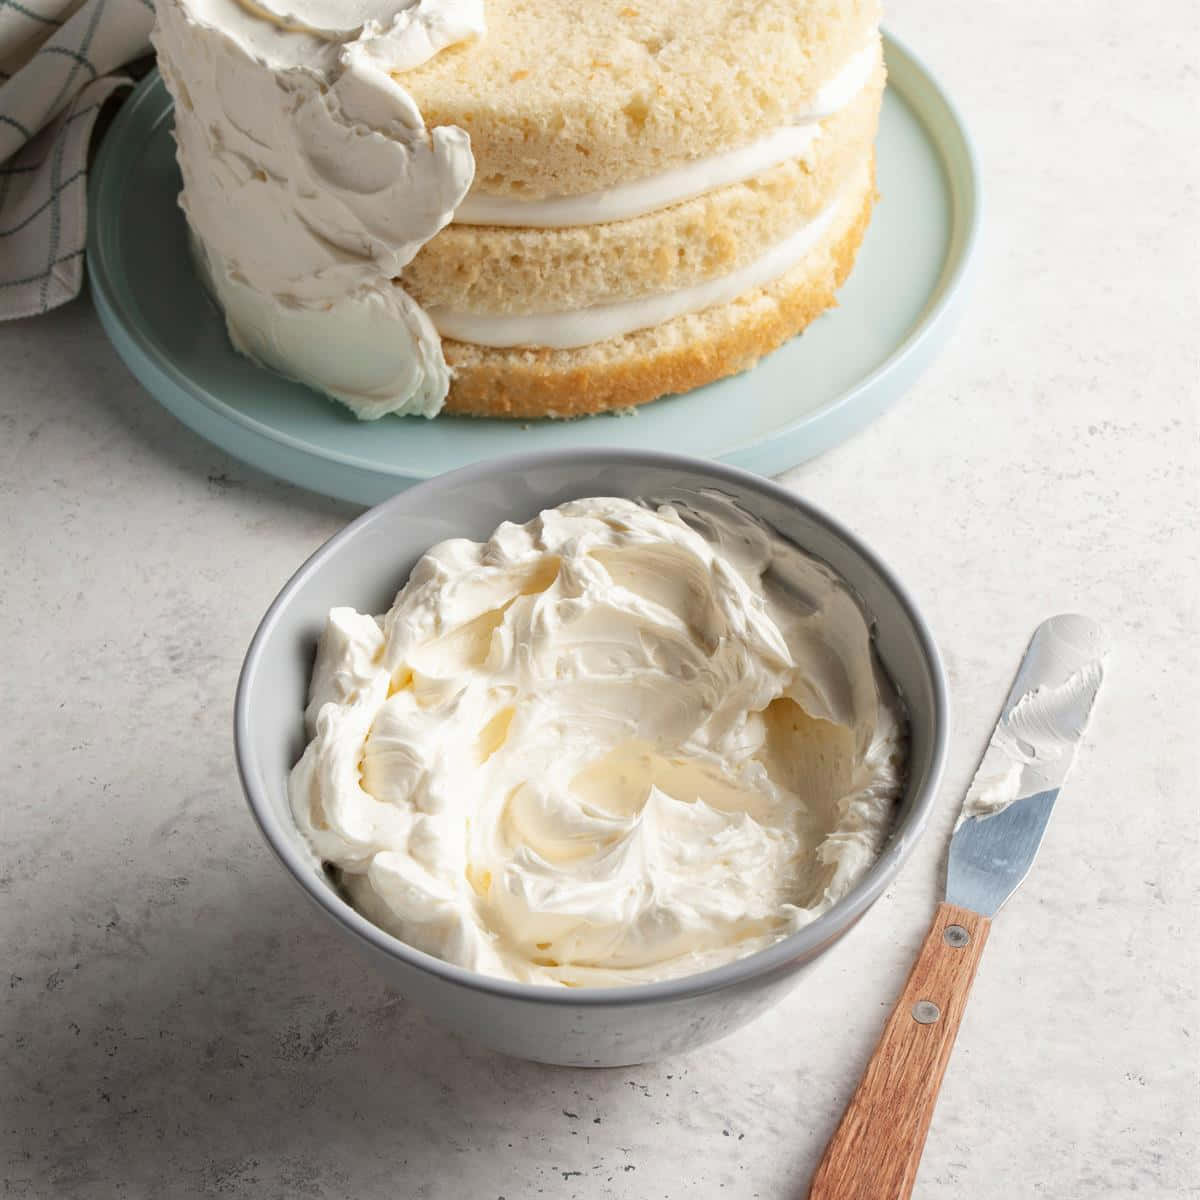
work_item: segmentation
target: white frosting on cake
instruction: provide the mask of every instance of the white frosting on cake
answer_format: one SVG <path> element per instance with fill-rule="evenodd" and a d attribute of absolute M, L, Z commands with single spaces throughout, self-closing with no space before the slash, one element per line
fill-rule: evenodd
<path fill-rule="evenodd" d="M 473 314 L 434 309 L 428 314 L 442 337 L 492 347 L 532 346 L 559 349 L 579 347 L 655 326 L 675 318 L 727 302 L 748 291 L 769 284 L 803 261 L 829 232 L 850 201 L 851 192 L 856 199 L 862 192 L 849 189 L 813 219 L 755 260 L 731 272 L 682 289 L 645 296 L 616 304 L 600 305 L 567 312 L 505 315 Z"/>
<path fill-rule="evenodd" d="M 718 154 L 702 157 L 647 178 L 580 195 L 531 200 L 473 192 L 461 202 L 454 215 L 454 223 L 543 228 L 571 227 L 618 221 L 653 212 L 755 176 L 783 162 L 806 156 L 821 133 L 819 122 L 849 104 L 870 81 L 880 62 L 880 43 L 876 36 L 831 80 L 819 89 L 807 111 L 797 114 L 792 124 L 782 127 L 749 144 Z"/>
<path fill-rule="evenodd" d="M 418 109 L 390 72 L 414 67 L 447 45 L 483 32 L 482 0 L 427 0 L 393 6 L 368 19 L 363 0 L 305 0 L 293 11 L 244 6 L 233 0 L 161 0 L 154 38 L 164 78 L 176 99 L 176 137 L 184 187 L 180 202 L 202 247 L 204 265 L 236 346 L 262 362 L 343 400 L 364 417 L 391 412 L 437 413 L 450 385 L 439 339 L 419 306 L 393 280 L 423 244 L 448 222 L 473 181 L 474 163 L 467 134 L 454 126 L 426 129 Z"/>
<path fill-rule="evenodd" d="M 175 132 L 184 187 L 180 200 L 194 236 L 198 264 L 224 313 L 230 339 L 246 355 L 342 401 L 363 419 L 393 413 L 432 416 L 441 410 L 451 382 L 439 334 L 488 345 L 580 346 L 723 301 L 788 268 L 820 232 L 827 213 L 739 273 L 676 293 L 575 313 L 518 318 L 426 313 L 395 280 L 421 247 L 452 219 L 547 227 L 621 220 L 751 177 L 777 162 L 803 155 L 820 133 L 819 120 L 844 106 L 867 84 L 879 61 L 876 37 L 815 95 L 796 122 L 746 147 L 590 195 L 522 203 L 469 194 L 475 166 L 467 132 L 451 125 L 429 129 L 396 75 L 417 67 L 446 47 L 485 33 L 483 0 L 159 0 L 154 40 L 164 80 L 175 98 Z"/>

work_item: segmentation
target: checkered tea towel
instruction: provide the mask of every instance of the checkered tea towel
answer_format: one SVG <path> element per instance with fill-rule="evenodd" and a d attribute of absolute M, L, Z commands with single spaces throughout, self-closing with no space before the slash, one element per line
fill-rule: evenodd
<path fill-rule="evenodd" d="M 111 73 L 149 51 L 148 37 L 153 21 L 153 0 L 0 0 L 0 320 L 46 312 L 78 295 L 82 282 L 86 219 L 86 175 L 90 134 L 104 101 L 131 82 L 127 76 Z"/>

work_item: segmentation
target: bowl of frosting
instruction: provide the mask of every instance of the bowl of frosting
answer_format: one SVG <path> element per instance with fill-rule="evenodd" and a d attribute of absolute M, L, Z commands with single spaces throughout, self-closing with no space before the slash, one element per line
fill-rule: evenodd
<path fill-rule="evenodd" d="M 533 454 L 483 462 L 415 486 L 364 514 L 317 551 L 288 582 L 266 614 L 245 657 L 235 707 L 238 770 L 254 816 L 273 851 L 320 910 L 432 1018 L 501 1052 L 552 1063 L 598 1066 L 638 1063 L 689 1049 L 737 1029 L 802 982 L 807 968 L 855 924 L 899 870 L 926 824 L 946 752 L 948 717 L 944 675 L 933 639 L 906 590 L 867 547 L 827 515 L 770 481 L 718 464 L 665 454 L 599 450 Z"/>

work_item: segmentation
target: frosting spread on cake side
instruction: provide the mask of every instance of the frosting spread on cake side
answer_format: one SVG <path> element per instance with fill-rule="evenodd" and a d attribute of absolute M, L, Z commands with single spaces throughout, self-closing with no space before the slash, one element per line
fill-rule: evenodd
<path fill-rule="evenodd" d="M 184 187 L 180 200 L 196 240 L 199 260 L 223 309 L 233 344 L 253 358 L 341 399 L 364 417 L 399 411 L 431 415 L 440 409 L 450 382 L 439 338 L 425 314 L 394 280 L 423 244 L 449 222 L 473 180 L 474 165 L 467 133 L 455 127 L 428 128 L 394 73 L 419 64 L 446 46 L 484 32 L 482 0 L 426 0 L 387 7 L 344 0 L 306 0 L 273 9 L 232 0 L 161 0 L 154 40 L 164 78 L 175 98 L 175 131 Z"/>

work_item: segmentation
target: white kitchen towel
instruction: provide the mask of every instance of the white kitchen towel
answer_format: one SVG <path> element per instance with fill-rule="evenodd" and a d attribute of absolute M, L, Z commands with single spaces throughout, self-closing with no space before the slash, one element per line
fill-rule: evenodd
<path fill-rule="evenodd" d="M 82 282 L 86 219 L 86 175 L 90 135 L 104 101 L 131 80 L 113 72 L 148 51 L 154 0 L 5 0 L 0 0 L 0 319 L 18 318 L 47 311 L 78 295 Z"/>

